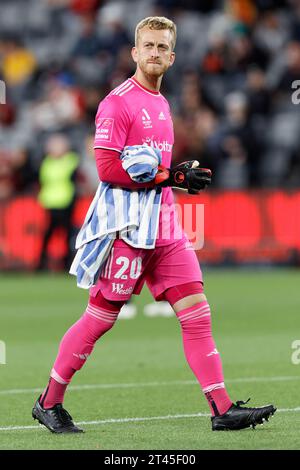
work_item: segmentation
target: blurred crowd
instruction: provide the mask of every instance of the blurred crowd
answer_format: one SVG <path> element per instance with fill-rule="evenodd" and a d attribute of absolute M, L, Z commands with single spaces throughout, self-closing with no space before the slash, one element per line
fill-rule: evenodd
<path fill-rule="evenodd" d="M 17 194 L 39 191 L 42 163 L 47 158 L 53 139 L 64 139 L 65 154 L 77 155 L 76 192 L 80 195 L 93 195 L 99 182 L 93 158 L 94 120 L 99 102 L 112 89 L 134 73 L 134 65 L 130 55 L 136 23 L 145 16 L 164 15 L 174 20 L 178 29 L 175 64 L 164 77 L 162 92 L 170 102 L 173 115 L 175 132 L 174 163 L 195 158 L 204 166 L 213 168 L 215 188 L 300 188 L 300 105 L 293 103 L 292 96 L 296 80 L 300 80 L 300 0 L 183 0 L 0 0 L 0 79 L 6 84 L 6 104 L 0 104 L 0 200 L 5 200 Z"/>

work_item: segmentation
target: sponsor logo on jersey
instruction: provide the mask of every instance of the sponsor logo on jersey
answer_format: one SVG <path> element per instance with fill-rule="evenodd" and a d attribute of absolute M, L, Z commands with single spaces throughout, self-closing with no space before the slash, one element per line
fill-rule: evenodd
<path fill-rule="evenodd" d="M 163 142 L 154 140 L 154 136 L 150 137 L 145 138 L 147 139 L 143 139 L 143 143 L 145 143 L 153 148 L 159 149 L 161 151 L 172 152 L 172 149 L 173 145 L 171 144 L 166 140 L 162 141 Z"/>
<path fill-rule="evenodd" d="M 112 283 L 112 293 L 116 293 L 122 295 L 127 295 L 132 293 L 133 289 L 133 287 L 130 287 L 126 289 L 124 289 L 124 284 L 116 283 Z"/>
<path fill-rule="evenodd" d="M 99 140 L 103 140 L 107 142 L 111 142 L 113 127 L 114 123 L 114 119 L 112 118 L 103 118 L 98 121 L 97 124 L 96 130 L 96 134 L 95 138 Z"/>
<path fill-rule="evenodd" d="M 150 117 L 146 109 L 144 107 L 142 110 L 142 120 L 144 129 L 151 128 L 152 128 L 152 122 Z"/>

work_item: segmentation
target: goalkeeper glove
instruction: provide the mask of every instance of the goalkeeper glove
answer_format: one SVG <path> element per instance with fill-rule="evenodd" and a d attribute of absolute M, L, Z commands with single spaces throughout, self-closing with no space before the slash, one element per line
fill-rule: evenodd
<path fill-rule="evenodd" d="M 158 171 L 155 178 L 156 185 L 163 187 L 169 186 L 188 191 L 189 194 L 198 194 L 200 190 L 205 189 L 207 185 L 211 184 L 211 178 L 212 174 L 211 169 L 199 168 L 199 163 L 196 159 L 178 164 L 173 168 L 168 169 L 159 164 Z"/>

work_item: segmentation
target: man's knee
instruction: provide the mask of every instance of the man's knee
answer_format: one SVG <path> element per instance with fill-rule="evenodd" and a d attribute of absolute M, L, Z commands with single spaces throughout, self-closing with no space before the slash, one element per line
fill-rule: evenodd
<path fill-rule="evenodd" d="M 166 299 L 171 305 L 176 313 L 187 308 L 189 308 L 197 304 L 208 300 L 206 297 L 203 290 L 203 283 L 199 281 L 197 282 L 192 282 L 185 284 L 169 288 L 165 291 L 164 295 Z"/>
<path fill-rule="evenodd" d="M 124 304 L 125 304 L 125 301 L 114 301 L 106 299 L 102 294 L 100 290 L 99 290 L 95 296 L 90 295 L 89 300 L 89 304 L 91 304 L 94 306 L 104 310 L 111 312 L 119 312 Z"/>
<path fill-rule="evenodd" d="M 202 294 L 195 294 L 187 296 L 178 301 L 172 305 L 173 308 L 175 312 L 176 313 L 188 308 L 192 307 L 202 302 L 207 301 L 207 299 L 204 293 L 200 293 Z"/>
<path fill-rule="evenodd" d="M 211 336 L 211 313 L 209 305 L 204 294 L 200 294 L 189 298 L 182 299 L 182 304 L 180 307 L 179 302 L 173 307 L 175 311 L 183 332 L 186 339 L 195 339 L 200 340 Z M 186 307 L 183 306 L 183 302 L 185 302 Z"/>
<path fill-rule="evenodd" d="M 103 334 L 111 329 L 115 323 L 118 317 L 120 311 L 125 302 L 123 301 L 111 301 L 105 298 L 99 290 L 96 296 L 91 296 L 90 294 L 89 302 L 84 315 L 88 323 L 89 329 L 94 341 L 103 335 Z"/>

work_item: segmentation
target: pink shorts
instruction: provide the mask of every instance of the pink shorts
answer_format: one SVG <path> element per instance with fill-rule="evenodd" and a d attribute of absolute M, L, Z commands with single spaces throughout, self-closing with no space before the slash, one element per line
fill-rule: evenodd
<path fill-rule="evenodd" d="M 100 277 L 96 285 L 90 289 L 90 295 L 95 298 L 100 289 L 102 294 L 107 300 L 118 301 L 128 301 L 133 293 L 137 295 L 141 292 L 145 281 L 155 300 L 164 300 L 163 294 L 166 289 L 191 282 L 202 281 L 202 274 L 197 257 L 188 240 L 184 238 L 169 245 L 165 246 L 157 247 L 151 250 L 133 248 L 120 239 L 115 240 L 112 250 L 104 266 Z"/>

